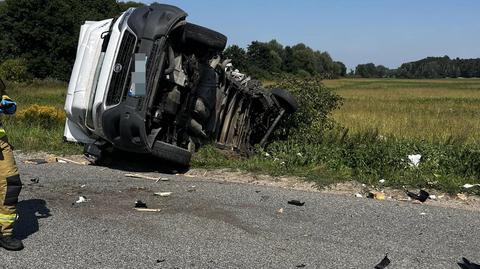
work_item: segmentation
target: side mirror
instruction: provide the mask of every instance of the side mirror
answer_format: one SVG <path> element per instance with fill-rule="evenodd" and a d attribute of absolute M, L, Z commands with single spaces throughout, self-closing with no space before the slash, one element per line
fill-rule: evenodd
<path fill-rule="evenodd" d="M 0 77 L 0 93 L 3 94 L 6 89 L 6 87 L 4 83 Z"/>

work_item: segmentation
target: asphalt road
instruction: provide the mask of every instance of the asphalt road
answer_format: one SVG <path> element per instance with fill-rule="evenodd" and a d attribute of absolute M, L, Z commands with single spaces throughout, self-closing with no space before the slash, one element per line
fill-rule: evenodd
<path fill-rule="evenodd" d="M 347 268 L 372 268 L 388 253 L 392 262 L 388 268 L 460 268 L 456 264 L 463 256 L 480 263 L 480 212 L 467 211 L 396 202 L 379 201 L 328 194 L 297 191 L 167 175 L 170 181 L 157 183 L 150 180 L 125 178 L 125 170 L 133 170 L 126 166 L 119 169 L 58 163 L 38 165 L 20 164 L 24 185 L 19 206 L 20 217 L 16 227 L 18 236 L 24 239 L 25 251 L 9 252 L 0 248 L 0 268 L 303 268 Z M 162 208 L 161 212 L 153 213 L 135 212 L 133 207 L 135 200 L 142 200 L 151 208 Z M 301 207 L 286 204 L 291 199 L 301 200 L 306 204 Z M 174 193 L 169 197 L 152 196 L 157 191 L 169 191 Z M 88 198 L 86 203 L 72 205 L 81 194 Z M 39 178 L 39 183 L 33 185 L 30 178 Z M 283 213 L 276 212 L 283 207 Z"/>

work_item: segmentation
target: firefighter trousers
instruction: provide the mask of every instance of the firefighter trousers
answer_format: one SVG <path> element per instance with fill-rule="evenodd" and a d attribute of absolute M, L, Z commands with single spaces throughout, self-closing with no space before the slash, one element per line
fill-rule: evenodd
<path fill-rule="evenodd" d="M 8 142 L 7 137 L 4 136 L 0 138 L 0 234 L 5 235 L 11 235 L 13 231 L 13 226 L 17 217 L 16 212 L 16 205 L 18 202 L 18 197 L 21 191 L 22 185 L 13 154 L 12 148 Z"/>

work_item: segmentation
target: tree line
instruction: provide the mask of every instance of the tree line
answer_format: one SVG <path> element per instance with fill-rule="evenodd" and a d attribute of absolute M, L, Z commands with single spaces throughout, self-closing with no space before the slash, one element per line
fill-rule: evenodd
<path fill-rule="evenodd" d="M 314 50 L 302 43 L 297 44 L 293 46 L 284 46 L 274 39 L 268 42 L 252 41 L 245 50 L 237 45 L 231 45 L 224 51 L 224 55 L 232 60 L 232 64 L 238 69 L 251 75 L 257 78 L 273 78 L 281 74 L 290 74 L 303 77 L 318 76 L 325 78 L 332 78 L 345 76 L 347 71 L 346 66 L 341 62 L 333 60 L 328 52 L 323 52 Z"/>
<path fill-rule="evenodd" d="M 455 78 L 462 77 L 467 78 L 480 77 L 480 58 L 472 59 L 462 59 L 458 58 L 452 59 L 446 55 L 442 57 L 429 57 L 416 61 L 405 63 L 396 69 L 390 69 L 380 65 L 376 65 L 372 63 L 357 65 L 354 76 L 368 78 L 396 78 L 419 79 Z"/>

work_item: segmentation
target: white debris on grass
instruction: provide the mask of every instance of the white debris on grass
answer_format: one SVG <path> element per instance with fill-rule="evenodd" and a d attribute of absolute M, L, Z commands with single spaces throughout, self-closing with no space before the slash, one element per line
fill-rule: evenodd
<path fill-rule="evenodd" d="M 415 155 L 408 155 L 408 159 L 410 160 L 410 166 L 414 167 L 418 167 L 420 163 L 421 157 L 422 159 L 422 155 L 418 154 L 413 154 Z"/>
<path fill-rule="evenodd" d="M 381 179 L 380 181 L 379 179 L 379 183 L 383 184 L 387 181 L 385 179 Z"/>
<path fill-rule="evenodd" d="M 469 189 L 475 187 L 480 187 L 480 184 L 466 184 L 462 186 L 464 187 L 462 188 Z"/>

